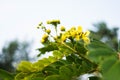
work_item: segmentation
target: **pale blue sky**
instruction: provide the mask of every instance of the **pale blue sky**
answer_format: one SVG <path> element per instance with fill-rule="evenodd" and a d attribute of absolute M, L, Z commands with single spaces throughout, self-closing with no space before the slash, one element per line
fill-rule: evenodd
<path fill-rule="evenodd" d="M 93 28 L 92 24 L 100 21 L 104 21 L 107 22 L 108 26 L 116 26 L 120 27 L 120 0 L 0 0 L 0 47 L 3 46 L 5 41 L 7 41 L 12 40 L 17 38 L 21 40 L 29 40 L 33 38 L 36 42 L 37 43 L 39 44 L 39 39 L 40 41 L 41 34 L 36 28 L 37 24 L 41 21 L 45 22 L 46 20 L 51 19 L 60 19 L 62 24 L 68 27 L 75 25 L 73 26 L 82 25 L 86 31 L 86 29 L 92 29 L 94 29 Z"/>

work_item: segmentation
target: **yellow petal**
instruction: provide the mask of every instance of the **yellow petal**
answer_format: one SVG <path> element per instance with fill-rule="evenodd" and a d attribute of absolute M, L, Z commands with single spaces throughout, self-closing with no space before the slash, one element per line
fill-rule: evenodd
<path fill-rule="evenodd" d="M 85 36 L 89 36 L 90 32 L 91 31 L 87 31 L 84 33 Z"/>
<path fill-rule="evenodd" d="M 61 40 L 64 41 L 65 41 L 67 37 L 64 35 L 62 35 Z"/>
<path fill-rule="evenodd" d="M 82 32 L 82 26 L 78 26 L 77 31 Z"/>
<path fill-rule="evenodd" d="M 77 41 L 80 40 L 80 36 L 78 34 L 75 38 Z"/>
<path fill-rule="evenodd" d="M 88 44 L 89 42 L 90 44 L 90 39 L 88 37 L 84 37 L 82 38 L 84 42 Z"/>
<path fill-rule="evenodd" d="M 75 37 L 76 33 L 75 31 L 71 31 L 70 34 L 72 37 Z"/>

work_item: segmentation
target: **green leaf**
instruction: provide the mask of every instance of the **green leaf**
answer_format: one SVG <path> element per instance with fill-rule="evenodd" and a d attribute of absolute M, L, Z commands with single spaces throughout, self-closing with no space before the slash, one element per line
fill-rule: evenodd
<path fill-rule="evenodd" d="M 43 47 L 38 49 L 40 52 L 40 53 L 38 56 L 42 55 L 41 54 L 45 54 L 46 52 L 55 51 L 53 50 L 58 50 L 58 47 L 56 43 L 52 43 L 51 41 L 51 43 Z"/>
<path fill-rule="evenodd" d="M 81 73 L 82 71 L 85 75 L 85 73 L 89 73 L 96 69 L 98 67 L 94 64 L 90 63 L 86 61 L 82 61 L 81 69 Z"/>
<path fill-rule="evenodd" d="M 55 75 L 59 73 L 59 70 L 55 67 L 52 65 L 50 65 L 46 67 L 43 69 L 43 73 L 44 71 L 47 76 L 50 75 Z"/>
<path fill-rule="evenodd" d="M 28 79 L 31 80 L 44 80 L 44 78 L 40 77 L 35 77 L 37 78 Z"/>
<path fill-rule="evenodd" d="M 30 74 L 27 73 L 22 72 L 18 73 L 15 77 L 15 80 L 24 80 L 24 78 Z"/>
<path fill-rule="evenodd" d="M 112 66 L 109 66 L 109 70 L 107 72 L 103 73 L 104 80 L 120 80 L 120 74 L 119 76 L 120 72 L 120 61 L 116 61 Z"/>
<path fill-rule="evenodd" d="M 61 77 L 62 77 L 66 80 L 70 80 L 72 77 L 72 70 L 70 69 L 66 66 L 62 66 L 62 68 L 61 66 L 59 72 Z"/>
<path fill-rule="evenodd" d="M 116 52 L 110 47 L 104 43 L 100 41 L 96 40 L 93 40 L 88 46 L 88 56 L 87 54 L 88 58 L 89 58 L 93 61 L 97 63 L 99 63 L 105 60 L 107 57 L 116 56 Z"/>
<path fill-rule="evenodd" d="M 90 45 L 89 43 L 88 47 L 90 50 L 92 49 L 99 48 L 106 48 L 114 52 L 115 50 L 111 48 L 111 47 L 104 43 L 98 40 L 94 39 L 92 41 L 91 39 Z"/>
<path fill-rule="evenodd" d="M 17 69 L 18 71 L 27 72 L 32 72 L 33 68 L 32 70 L 32 63 L 28 61 L 21 61 L 18 66 Z"/>
<path fill-rule="evenodd" d="M 65 45 L 60 45 L 59 47 L 59 51 L 65 55 L 65 56 L 69 56 L 68 55 L 73 53 L 72 49 L 71 51 L 72 47 L 73 49 L 72 43 L 68 43 L 70 42 L 63 44 Z M 71 49 L 70 49 L 70 48 L 71 48 Z"/>
<path fill-rule="evenodd" d="M 48 58 L 49 62 L 53 63 L 54 62 L 56 61 L 56 58 L 52 56 L 49 56 Z"/>
<path fill-rule="evenodd" d="M 107 73 L 112 66 L 116 63 L 117 59 L 116 58 L 111 56 L 111 57 L 104 61 L 101 65 L 102 73 Z"/>
<path fill-rule="evenodd" d="M 84 55 L 87 53 L 87 49 L 84 44 L 85 43 L 83 43 L 79 41 L 80 42 L 76 42 L 74 46 L 75 46 L 75 50 L 81 54 L 85 54 Z"/>
<path fill-rule="evenodd" d="M 54 68 L 58 69 L 62 66 L 67 64 L 69 63 L 65 60 L 61 60 L 63 59 L 59 60 L 55 62 L 50 65 L 51 66 L 56 67 Z"/>
<path fill-rule="evenodd" d="M 50 63 L 49 58 L 43 58 L 43 59 L 38 61 L 38 63 L 43 65 L 44 66 L 48 66 Z"/>
<path fill-rule="evenodd" d="M 74 56 L 69 55 L 69 56 L 66 57 L 66 59 L 70 64 L 74 62 L 75 62 L 75 60 Z"/>
<path fill-rule="evenodd" d="M 66 59 L 69 63 L 73 63 L 73 62 L 77 64 L 81 64 L 82 63 L 82 59 L 78 56 L 76 54 L 72 54 L 68 56 L 67 55 Z"/>
<path fill-rule="evenodd" d="M 19 73 L 15 76 L 15 80 L 44 80 L 44 74 L 41 72 L 37 72 L 29 73 L 25 72 L 21 72 Z"/>
<path fill-rule="evenodd" d="M 52 75 L 47 77 L 46 76 L 45 80 L 65 80 L 63 79 L 58 75 Z"/>
<path fill-rule="evenodd" d="M 10 73 L 4 70 L 0 69 L 0 78 L 4 80 L 13 80 L 14 78 L 14 76 Z"/>
<path fill-rule="evenodd" d="M 60 51 L 57 50 L 54 50 L 53 52 L 53 56 L 58 59 L 62 59 L 60 58 L 64 57 L 64 53 L 63 55 Z"/>
<path fill-rule="evenodd" d="M 69 64 L 65 66 L 70 69 L 72 73 L 71 74 L 71 79 L 76 78 L 80 75 L 82 74 L 81 65 L 80 64 L 76 64 L 72 63 L 73 64 Z"/>

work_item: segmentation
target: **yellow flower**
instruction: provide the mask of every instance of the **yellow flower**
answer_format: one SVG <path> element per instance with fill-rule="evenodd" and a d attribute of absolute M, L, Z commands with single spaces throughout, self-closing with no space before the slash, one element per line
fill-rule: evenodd
<path fill-rule="evenodd" d="M 51 31 L 52 30 L 48 29 L 45 31 L 49 34 Z"/>
<path fill-rule="evenodd" d="M 63 26 L 61 26 L 60 30 L 63 31 L 65 31 L 65 27 Z"/>
<path fill-rule="evenodd" d="M 46 40 L 48 37 L 47 33 L 46 35 L 45 33 L 42 38 L 42 39 Z"/>
<path fill-rule="evenodd" d="M 84 33 L 82 33 L 82 38 L 85 43 L 90 43 L 90 40 L 88 36 L 89 36 L 90 32 L 91 31 L 87 31 Z"/>
<path fill-rule="evenodd" d="M 70 31 L 70 35 L 73 37 L 75 37 L 76 33 L 76 31 Z"/>

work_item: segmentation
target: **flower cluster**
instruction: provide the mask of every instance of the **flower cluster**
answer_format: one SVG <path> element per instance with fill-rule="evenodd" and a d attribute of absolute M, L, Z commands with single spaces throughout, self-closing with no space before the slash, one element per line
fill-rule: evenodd
<path fill-rule="evenodd" d="M 52 36 L 55 41 L 59 40 L 58 39 L 63 42 L 64 42 L 69 39 L 71 39 L 77 41 L 82 40 L 86 43 L 89 43 L 90 41 L 89 37 L 88 37 L 90 33 L 89 31 L 83 32 L 82 28 L 83 27 L 79 26 L 76 28 L 77 27 L 73 27 L 66 31 L 65 27 L 63 26 L 60 27 L 61 34 L 60 35 L 56 35 L 56 37 L 55 37 L 50 34 L 51 32 L 51 30 L 50 29 L 46 29 L 45 25 L 44 27 L 42 23 L 40 23 L 39 26 L 43 26 L 41 28 L 41 30 L 42 28 L 45 33 L 42 38 L 41 41 L 41 43 L 46 43 L 44 42 L 48 41 L 49 34 L 51 36 Z M 56 28 L 59 23 L 60 25 L 60 20 L 51 20 L 47 21 L 47 24 L 53 24 L 51 25 L 55 26 L 56 33 L 57 33 L 57 29 L 59 28 Z"/>
<path fill-rule="evenodd" d="M 82 31 L 82 27 L 80 26 L 76 27 L 78 28 L 73 27 L 69 30 L 62 34 L 61 40 L 64 41 L 68 39 L 72 39 L 70 38 L 77 40 L 75 41 L 79 41 L 81 38 L 85 43 L 89 43 L 90 41 L 88 37 L 90 33 L 89 31 L 83 32 Z"/>

